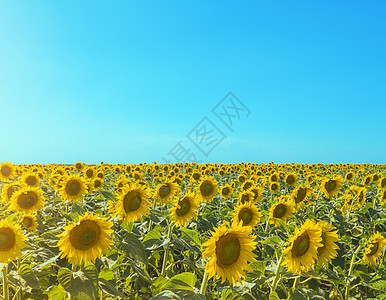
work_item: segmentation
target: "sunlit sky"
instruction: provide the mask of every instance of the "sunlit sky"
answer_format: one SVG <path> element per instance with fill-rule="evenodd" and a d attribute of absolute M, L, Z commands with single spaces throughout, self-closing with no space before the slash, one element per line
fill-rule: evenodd
<path fill-rule="evenodd" d="M 0 160 L 16 163 L 100 163 L 130 163 L 196 160 L 205 162 L 306 163 L 386 163 L 386 83 L 386 1 L 143 1 L 1 1 L 0 9 Z M 222 120 L 233 120 L 229 128 L 211 111 L 216 106 L 231 115 Z M 232 110 L 229 97 L 224 99 L 229 92 L 233 93 L 233 103 L 244 110 Z M 208 133 L 200 136 L 204 127 Z"/>

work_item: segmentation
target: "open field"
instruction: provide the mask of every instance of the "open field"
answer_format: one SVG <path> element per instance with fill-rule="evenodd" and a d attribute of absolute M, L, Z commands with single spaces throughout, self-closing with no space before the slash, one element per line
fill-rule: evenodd
<path fill-rule="evenodd" d="M 287 164 L 198 164 L 194 163 L 121 165 L 86 165 L 79 162 L 73 165 L 15 165 L 11 163 L 0 163 L 1 202 L 0 207 L 0 233 L 1 299 L 218 299 L 386 299 L 386 279 L 384 249 L 386 242 L 386 165 L 356 164 L 323 165 Z"/>

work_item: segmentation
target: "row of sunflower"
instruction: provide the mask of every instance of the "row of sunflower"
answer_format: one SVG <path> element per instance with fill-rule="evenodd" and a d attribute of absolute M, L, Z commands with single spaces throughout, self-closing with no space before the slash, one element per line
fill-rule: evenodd
<path fill-rule="evenodd" d="M 290 298 L 305 299 L 315 297 L 342 299 L 353 297 L 376 297 L 385 294 L 386 278 L 384 267 L 383 248 L 386 244 L 385 234 L 386 172 L 385 165 L 362 164 L 358 165 L 250 164 L 202 164 L 191 163 L 167 164 L 112 165 L 106 164 L 88 165 L 78 162 L 73 165 L 15 165 L 8 163 L 0 163 L 1 193 L 0 256 L 3 284 L 3 299 L 36 299 L 40 297 L 54 299 L 103 299 L 126 298 L 141 299 L 169 297 L 213 299 L 230 297 L 243 299 Z"/>

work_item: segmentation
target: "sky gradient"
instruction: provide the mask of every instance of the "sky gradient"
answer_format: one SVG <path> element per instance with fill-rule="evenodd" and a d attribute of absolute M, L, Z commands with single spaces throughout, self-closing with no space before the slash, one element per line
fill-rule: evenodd
<path fill-rule="evenodd" d="M 210 1 L 155 1 L 35 1 L 0 1 L 0 109 L 1 113 L 0 160 L 16 163 L 100 163 L 117 163 L 162 162 L 179 142 L 201 161 L 231 163 L 243 162 L 310 163 L 386 163 L 385 113 L 386 109 L 386 1 L 321 2 L 299 1 Z M 206 116 L 225 137 L 205 156 L 187 136 Z M 211 111 L 231 91 L 246 108 L 230 129 Z"/>

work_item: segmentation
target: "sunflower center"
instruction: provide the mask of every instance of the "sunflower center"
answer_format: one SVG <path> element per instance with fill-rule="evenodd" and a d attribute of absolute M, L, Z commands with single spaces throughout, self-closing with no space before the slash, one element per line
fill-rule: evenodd
<path fill-rule="evenodd" d="M 244 203 L 249 201 L 249 195 L 247 194 L 243 194 L 241 197 L 240 203 L 241 202 L 243 205 Z"/>
<path fill-rule="evenodd" d="M 282 218 L 285 214 L 287 210 L 287 206 L 285 204 L 279 203 L 281 204 L 278 204 L 275 208 L 273 212 L 273 217 L 276 218 Z"/>
<path fill-rule="evenodd" d="M 74 248 L 85 251 L 89 249 L 96 244 L 97 244 L 100 238 L 101 232 L 99 225 L 95 221 L 91 220 L 84 220 L 79 224 L 74 227 L 70 232 L 69 238 L 71 243 Z"/>
<path fill-rule="evenodd" d="M 124 209 L 126 213 L 130 213 L 129 212 L 135 211 L 140 207 L 141 203 L 141 195 L 133 190 L 125 195 L 123 202 Z"/>
<path fill-rule="evenodd" d="M 33 192 L 31 191 L 29 191 L 25 193 L 20 195 L 18 199 L 18 204 L 21 208 L 26 209 L 28 209 L 32 207 L 36 204 L 38 200 L 38 196 Z"/>
<path fill-rule="evenodd" d="M 101 181 L 100 180 L 96 180 L 94 183 L 95 187 L 97 188 L 101 186 Z"/>
<path fill-rule="evenodd" d="M 32 221 L 29 217 L 25 217 L 23 220 L 23 222 L 22 222 L 24 227 L 28 228 L 32 226 Z"/>
<path fill-rule="evenodd" d="M 240 242 L 236 235 L 232 234 L 227 234 L 227 235 L 220 237 L 218 241 L 216 243 L 216 250 L 217 262 L 219 266 L 229 266 L 235 263 L 238 259 L 240 255 Z"/>
<path fill-rule="evenodd" d="M 274 191 L 278 189 L 278 185 L 274 183 L 274 184 L 271 185 L 271 189 Z"/>
<path fill-rule="evenodd" d="M 358 197 L 359 204 L 360 202 L 361 204 L 364 200 L 364 195 L 363 191 L 361 191 Z"/>
<path fill-rule="evenodd" d="M 163 198 L 167 197 L 170 194 L 171 190 L 169 186 L 170 185 L 165 184 L 160 188 L 159 193 L 160 197 Z"/>
<path fill-rule="evenodd" d="M 368 254 L 369 256 L 373 255 L 377 253 L 379 247 L 379 243 L 377 242 L 375 243 L 373 243 L 370 249 L 370 253 Z"/>
<path fill-rule="evenodd" d="M 66 193 L 72 196 L 77 195 L 81 190 L 81 185 L 79 181 L 77 180 L 71 180 L 67 183 L 66 188 Z"/>
<path fill-rule="evenodd" d="M 27 185 L 34 186 L 37 182 L 37 180 L 35 176 L 29 176 L 25 179 L 27 180 L 25 181 Z"/>
<path fill-rule="evenodd" d="M 295 181 L 295 180 L 294 176 L 290 175 L 287 177 L 287 178 L 286 182 L 290 185 L 294 183 Z"/>
<path fill-rule="evenodd" d="M 11 168 L 8 166 L 2 166 L 1 170 L 1 174 L 6 177 L 8 177 L 11 173 Z"/>
<path fill-rule="evenodd" d="M 310 239 L 307 233 L 303 233 L 302 235 L 297 238 L 294 242 L 293 246 L 292 251 L 293 256 L 296 257 L 302 256 L 308 251 L 310 244 Z"/>
<path fill-rule="evenodd" d="M 329 180 L 325 185 L 325 187 L 327 191 L 327 192 L 331 192 L 334 191 L 335 187 L 336 189 L 336 181 L 334 180 Z"/>
<path fill-rule="evenodd" d="M 200 190 L 203 196 L 208 196 L 212 194 L 214 190 L 214 188 L 211 182 L 207 181 L 204 181 L 202 185 L 200 186 Z"/>
<path fill-rule="evenodd" d="M 93 175 L 93 171 L 90 169 L 89 168 L 86 172 L 87 177 L 91 178 Z"/>
<path fill-rule="evenodd" d="M 381 187 L 384 188 L 386 187 L 386 178 L 383 178 L 381 181 Z"/>
<path fill-rule="evenodd" d="M 244 185 L 243 189 L 246 190 L 247 190 L 253 185 L 249 182 L 246 182 Z"/>
<path fill-rule="evenodd" d="M 354 174 L 350 173 L 347 175 L 347 179 L 350 180 L 352 179 L 353 175 Z"/>
<path fill-rule="evenodd" d="M 196 173 L 194 173 L 193 176 L 194 179 L 197 180 L 200 178 L 200 174 Z"/>
<path fill-rule="evenodd" d="M 298 193 L 297 191 L 297 195 L 295 199 L 295 202 L 298 203 L 303 201 L 306 195 L 307 191 L 307 190 L 303 188 L 299 188 Z"/>
<path fill-rule="evenodd" d="M 183 200 L 179 202 L 179 208 L 176 209 L 176 213 L 178 216 L 182 216 L 186 215 L 189 211 L 191 206 L 190 202 L 188 198 L 184 198 Z"/>
<path fill-rule="evenodd" d="M 251 211 L 247 208 L 243 208 L 240 212 L 239 215 L 239 220 L 241 220 L 243 221 L 243 225 L 247 225 L 251 222 L 253 215 Z"/>
<path fill-rule="evenodd" d="M 222 194 L 225 195 L 225 196 L 229 194 L 229 189 L 230 188 L 226 187 L 222 189 Z"/>
<path fill-rule="evenodd" d="M 15 235 L 13 231 L 11 229 L 7 228 L 0 228 L 0 251 L 6 251 L 12 249 L 15 244 Z"/>

